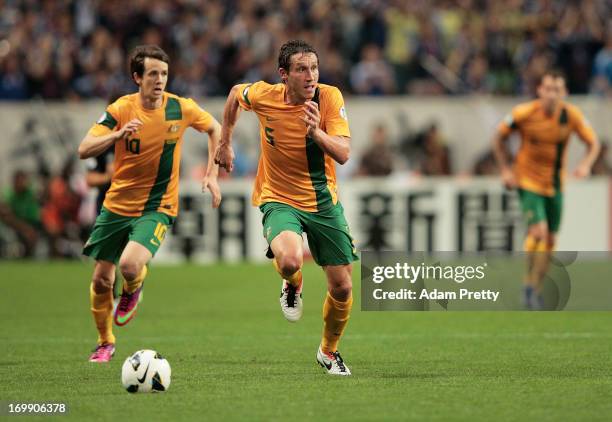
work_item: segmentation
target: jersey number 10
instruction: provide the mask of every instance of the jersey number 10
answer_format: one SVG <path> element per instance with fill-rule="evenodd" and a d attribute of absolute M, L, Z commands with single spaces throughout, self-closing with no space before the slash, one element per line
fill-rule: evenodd
<path fill-rule="evenodd" d="M 139 154 L 140 150 L 140 139 L 127 139 L 126 137 L 125 141 L 125 145 L 126 151 L 128 151 L 134 154 Z"/>

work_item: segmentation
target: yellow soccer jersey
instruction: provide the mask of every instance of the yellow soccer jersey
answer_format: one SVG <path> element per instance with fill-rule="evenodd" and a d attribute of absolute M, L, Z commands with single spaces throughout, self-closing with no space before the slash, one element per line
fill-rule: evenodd
<path fill-rule="evenodd" d="M 239 85 L 238 100 L 242 108 L 256 113 L 260 123 L 260 135 L 261 153 L 252 198 L 253 205 L 258 206 L 268 202 L 278 202 L 287 204 L 304 211 L 314 212 L 326 209 L 337 203 L 337 190 L 334 160 L 323 152 L 319 146 L 307 136 L 307 127 L 300 117 L 304 115 L 303 105 L 288 105 L 284 102 L 286 86 L 281 83 L 272 85 L 262 81 L 256 83 Z M 320 128 L 331 136 L 339 136 L 350 137 L 348 121 L 341 93 L 337 88 L 319 83 L 313 101 L 318 103 L 321 116 Z"/>
<path fill-rule="evenodd" d="M 596 136 L 593 130 L 587 122 L 578 108 L 570 104 L 562 102 L 552 116 L 547 116 L 539 100 L 535 100 L 515 106 L 511 112 L 498 127 L 498 133 L 508 136 L 513 130 L 518 130 L 521 138 L 521 143 L 514 166 L 520 188 L 531 191 L 544 196 L 553 196 L 556 191 L 562 190 L 566 164 L 568 140 L 572 132 L 576 132 L 583 142 L 590 144 L 595 142 Z"/>
<path fill-rule="evenodd" d="M 214 119 L 210 114 L 203 110 L 192 100 L 179 97 L 169 93 L 164 93 L 162 106 L 154 110 L 143 109 L 138 93 L 122 97 L 108 107 L 97 123 L 90 128 L 89 135 L 101 136 L 119 129 L 133 119 L 139 119 L 143 124 L 139 131 L 128 138 L 118 140 L 115 144 L 114 174 L 103 205 L 107 209 L 117 214 L 125 216 L 140 216 L 147 211 L 158 211 L 175 217 L 178 212 L 178 195 L 180 154 L 184 131 L 190 126 L 201 132 L 209 129 Z"/>

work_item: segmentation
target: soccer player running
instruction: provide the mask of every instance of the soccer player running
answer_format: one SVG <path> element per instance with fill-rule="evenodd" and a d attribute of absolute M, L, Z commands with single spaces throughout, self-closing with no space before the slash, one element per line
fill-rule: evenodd
<path fill-rule="evenodd" d="M 263 212 L 263 234 L 269 244 L 268 256 L 283 280 L 280 302 L 285 318 L 291 322 L 299 321 L 303 309 L 302 296 L 303 232 L 307 233 L 309 246 L 316 263 L 322 267 L 327 277 L 328 289 L 323 308 L 323 335 L 316 357 L 318 362 L 331 375 L 350 375 L 350 371 L 342 359 L 337 347 L 349 318 L 352 305 L 352 262 L 358 259 L 340 201 L 338 202 L 334 161 L 343 164 L 348 160 L 350 151 L 350 132 L 342 95 L 337 88 L 319 83 L 318 56 L 314 48 L 301 40 L 288 41 L 281 47 L 279 57 L 279 72 L 282 83 L 272 85 L 262 81 L 251 84 L 239 84 L 232 88 L 224 108 L 222 137 L 216 156 L 217 163 L 228 171 L 232 171 L 234 155 L 231 145 L 232 133 L 238 118 L 240 107 L 256 113 L 260 123 L 261 154 L 251 202 Z"/>
<path fill-rule="evenodd" d="M 113 310 L 112 293 L 117 263 L 124 279 L 122 296 L 114 315 L 115 324 L 122 326 L 128 323 L 134 316 L 147 272 L 146 265 L 155 254 L 163 241 L 167 230 L 173 224 L 178 212 L 178 191 L 180 156 L 183 134 L 189 126 L 208 133 L 208 149 L 215 152 L 220 138 L 221 126 L 210 114 L 200 108 L 194 101 L 165 92 L 168 75 L 169 56 L 156 45 L 137 46 L 129 56 L 130 75 L 138 86 L 138 93 L 124 96 L 108 106 L 105 112 L 82 140 L 78 150 L 81 159 L 95 157 L 114 145 L 114 173 L 100 213 L 96 220 L 92 233 L 82 252 L 96 260 L 90 290 L 91 309 L 98 332 L 97 346 L 89 360 L 93 362 L 109 362 L 115 350 L 115 337 L 112 331 Z M 213 198 L 213 207 L 218 207 L 221 197 L 217 179 L 218 167 L 214 163 L 214 156 L 210 154 L 206 176 L 202 182 L 202 189 L 209 189 Z"/>
<path fill-rule="evenodd" d="M 537 89 L 537 99 L 514 107 L 512 111 L 499 126 L 493 142 L 494 153 L 501 172 L 503 183 L 509 189 L 517 188 L 524 217 L 528 227 L 527 234 L 524 245 L 528 260 L 527 271 L 524 281 L 524 301 L 527 309 L 543 309 L 542 287 L 561 222 L 567 148 L 570 136 L 574 131 L 587 146 L 587 152 L 574 171 L 573 176 L 580 179 L 589 176 L 591 169 L 600 149 L 596 135 L 577 107 L 562 100 L 566 94 L 565 79 L 559 72 L 549 71 L 543 74 Z M 505 142 L 514 130 L 520 132 L 521 144 L 512 168 Z"/>

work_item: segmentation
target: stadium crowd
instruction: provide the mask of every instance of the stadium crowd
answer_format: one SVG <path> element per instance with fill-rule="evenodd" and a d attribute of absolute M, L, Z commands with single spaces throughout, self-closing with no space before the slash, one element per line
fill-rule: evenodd
<path fill-rule="evenodd" d="M 276 80 L 276 53 L 280 42 L 293 38 L 303 38 L 315 45 L 321 56 L 321 81 L 338 86 L 343 92 L 366 95 L 401 94 L 531 94 L 538 75 L 545 69 L 555 65 L 566 72 L 570 93 L 612 95 L 612 29 L 610 0 L 336 0 L 330 1 L 270 0 L 248 1 L 226 0 L 104 0 L 0 0 L 0 99 L 26 99 L 38 96 L 57 99 L 106 98 L 113 92 L 134 91 L 125 71 L 125 53 L 137 43 L 159 44 L 172 55 L 172 72 L 169 90 L 185 96 L 197 97 L 226 95 L 232 85 L 243 80 Z"/>

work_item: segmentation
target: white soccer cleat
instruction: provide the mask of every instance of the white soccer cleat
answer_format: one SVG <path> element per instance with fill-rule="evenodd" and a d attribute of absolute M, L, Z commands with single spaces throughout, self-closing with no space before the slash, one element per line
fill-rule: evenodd
<path fill-rule="evenodd" d="M 297 322 L 301 317 L 303 312 L 302 291 L 303 282 L 300 286 L 299 289 L 294 286 L 283 279 L 283 283 L 280 298 L 280 304 L 284 317 L 290 322 Z"/>
<path fill-rule="evenodd" d="M 317 361 L 321 367 L 327 370 L 328 374 L 332 375 L 347 376 L 351 375 L 349 368 L 345 365 L 343 360 L 338 351 L 331 353 L 326 353 L 321 350 L 321 347 L 319 347 L 317 353 Z"/>

